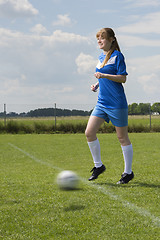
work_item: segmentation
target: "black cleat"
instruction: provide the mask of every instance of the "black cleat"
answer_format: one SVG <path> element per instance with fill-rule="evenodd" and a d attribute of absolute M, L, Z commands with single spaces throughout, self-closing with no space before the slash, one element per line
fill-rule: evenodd
<path fill-rule="evenodd" d="M 134 174 L 132 170 L 131 174 L 123 173 L 120 180 L 116 183 L 118 184 L 126 184 L 127 183 L 134 178 Z"/>
<path fill-rule="evenodd" d="M 106 170 L 106 168 L 103 164 L 102 166 L 98 168 L 94 167 L 90 172 L 93 172 L 92 175 L 88 180 L 91 181 L 98 178 L 98 176 Z"/>

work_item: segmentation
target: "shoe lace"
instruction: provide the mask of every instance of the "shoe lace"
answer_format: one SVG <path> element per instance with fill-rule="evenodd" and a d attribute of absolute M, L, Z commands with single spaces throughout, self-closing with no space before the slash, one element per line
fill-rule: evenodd
<path fill-rule="evenodd" d="M 127 173 L 123 173 L 121 176 L 121 177 L 120 181 L 125 179 L 126 178 L 128 174 Z"/>
<path fill-rule="evenodd" d="M 96 170 L 96 166 L 95 168 L 94 166 L 90 172 L 94 172 Z"/>
<path fill-rule="evenodd" d="M 122 178 L 126 176 L 128 174 L 124 173 L 121 175 Z"/>

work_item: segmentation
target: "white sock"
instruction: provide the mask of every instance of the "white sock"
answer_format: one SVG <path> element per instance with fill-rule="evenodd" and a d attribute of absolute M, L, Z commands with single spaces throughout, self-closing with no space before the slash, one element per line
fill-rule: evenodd
<path fill-rule="evenodd" d="M 94 140 L 96 141 L 88 142 L 88 145 L 91 152 L 95 167 L 97 168 L 102 166 L 101 157 L 100 148 L 100 144 L 98 139 Z"/>
<path fill-rule="evenodd" d="M 133 152 L 132 144 L 125 146 L 121 146 L 123 154 L 125 166 L 124 171 L 124 173 L 131 174 L 132 170 L 132 166 Z"/>

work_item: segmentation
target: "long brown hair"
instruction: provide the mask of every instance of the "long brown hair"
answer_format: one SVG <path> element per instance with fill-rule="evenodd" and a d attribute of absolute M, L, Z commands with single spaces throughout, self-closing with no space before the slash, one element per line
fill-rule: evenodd
<path fill-rule="evenodd" d="M 105 66 L 105 65 L 109 59 L 112 53 L 116 50 L 118 50 L 120 53 L 120 48 L 116 38 L 115 35 L 114 31 L 110 28 L 103 28 L 97 32 L 96 37 L 97 39 L 100 35 L 103 38 L 107 39 L 107 40 L 111 38 L 113 38 L 113 41 L 110 49 L 107 53 L 105 58 L 101 66 L 101 68 Z"/>

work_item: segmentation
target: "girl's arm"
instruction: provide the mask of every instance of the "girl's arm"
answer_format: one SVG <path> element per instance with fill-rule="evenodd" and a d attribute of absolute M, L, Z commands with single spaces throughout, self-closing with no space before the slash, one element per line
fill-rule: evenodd
<path fill-rule="evenodd" d="M 126 75 L 116 75 L 106 74 L 98 72 L 97 71 L 94 75 L 95 77 L 99 79 L 100 78 L 106 78 L 112 81 L 120 83 L 125 83 L 126 81 Z"/>

